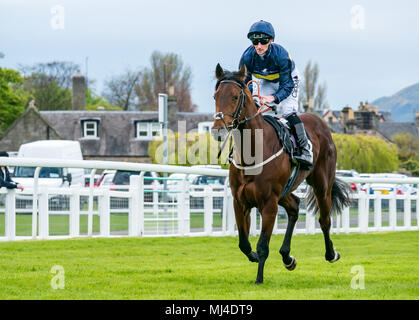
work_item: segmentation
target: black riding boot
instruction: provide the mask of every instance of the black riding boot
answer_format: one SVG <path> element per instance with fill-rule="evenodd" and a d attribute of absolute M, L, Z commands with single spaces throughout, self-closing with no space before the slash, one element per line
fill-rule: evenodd
<path fill-rule="evenodd" d="M 288 122 L 294 127 L 297 142 L 297 146 L 299 150 L 298 154 L 294 155 L 295 159 L 308 168 L 311 169 L 313 164 L 313 156 L 312 145 L 310 141 L 308 140 L 305 129 L 303 124 L 297 115 L 294 113 L 287 117 Z"/>

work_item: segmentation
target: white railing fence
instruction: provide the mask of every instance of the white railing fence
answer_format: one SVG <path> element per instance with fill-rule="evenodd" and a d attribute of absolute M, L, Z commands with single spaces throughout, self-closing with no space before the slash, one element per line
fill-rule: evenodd
<path fill-rule="evenodd" d="M 110 237 L 133 236 L 233 236 L 237 234 L 233 206 L 233 202 L 227 179 L 225 185 L 192 185 L 188 179 L 188 174 L 228 177 L 228 171 L 217 169 L 99 161 L 73 161 L 34 159 L 0 158 L 0 165 L 18 166 L 104 169 L 139 171 L 138 175 L 131 175 L 129 186 L 117 186 L 95 187 L 92 182 L 89 187 L 75 186 L 64 188 L 50 188 L 34 183 L 34 188 L 27 188 L 23 191 L 0 189 L 0 240 L 4 241 L 27 239 L 57 239 L 90 236 Z M 419 183 L 419 179 L 415 178 L 403 179 L 345 178 L 346 182 L 367 183 L 367 192 L 361 191 L 352 195 L 353 203 L 340 214 L 332 217 L 332 232 L 337 233 L 419 230 L 418 224 L 419 216 L 418 194 L 408 192 L 399 196 L 395 191 L 385 194 L 376 193 L 370 194 L 368 184 L 376 182 L 395 183 Z M 305 211 L 304 199 L 300 206 L 300 216 L 295 229 L 295 233 L 313 234 L 321 232 L 316 216 Z M 285 233 L 287 221 L 285 210 L 279 208 L 273 234 Z M 152 171 L 162 173 L 185 173 L 184 179 L 157 178 L 144 177 L 145 173 Z M 251 212 L 251 235 L 258 235 L 260 231 L 260 216 L 255 208 Z M 168 186 L 165 190 L 161 182 L 166 180 Z M 145 183 L 147 179 L 153 179 L 153 184 Z M 91 182 L 96 171 L 92 170 Z M 303 200 L 306 194 L 298 194 Z"/>

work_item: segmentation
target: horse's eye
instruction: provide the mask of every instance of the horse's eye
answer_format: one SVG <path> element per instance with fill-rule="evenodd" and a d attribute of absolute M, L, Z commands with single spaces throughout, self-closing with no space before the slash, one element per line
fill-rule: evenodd
<path fill-rule="evenodd" d="M 238 96 L 234 96 L 233 99 L 235 101 L 237 101 L 238 100 Z"/>

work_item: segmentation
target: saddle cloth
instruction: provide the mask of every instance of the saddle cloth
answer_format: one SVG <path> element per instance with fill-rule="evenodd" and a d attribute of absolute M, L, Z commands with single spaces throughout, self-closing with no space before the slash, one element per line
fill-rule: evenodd
<path fill-rule="evenodd" d="M 282 191 L 280 198 L 281 200 L 291 190 L 297 176 L 301 168 L 300 164 L 296 160 L 294 157 L 294 153 L 297 152 L 297 147 L 295 138 L 291 132 L 287 120 L 283 118 L 279 119 L 268 115 L 262 115 L 263 119 L 269 123 L 275 130 L 279 139 L 283 146 L 285 151 L 290 155 L 291 166 L 291 170 L 289 178 L 287 182 Z"/>
<path fill-rule="evenodd" d="M 267 122 L 274 128 L 276 133 L 279 140 L 282 144 L 285 150 L 290 156 L 290 160 L 295 163 L 294 156 L 293 156 L 297 149 L 296 141 L 290 130 L 288 123 L 284 118 L 279 119 L 269 115 L 262 115 L 263 119 Z"/>

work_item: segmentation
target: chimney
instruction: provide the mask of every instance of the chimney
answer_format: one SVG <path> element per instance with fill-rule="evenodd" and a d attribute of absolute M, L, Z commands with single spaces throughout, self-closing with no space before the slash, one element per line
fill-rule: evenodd
<path fill-rule="evenodd" d="M 85 110 L 86 108 L 85 93 L 86 95 L 86 81 L 85 76 L 84 76 L 80 73 L 80 69 L 76 74 L 72 76 L 72 110 Z"/>

